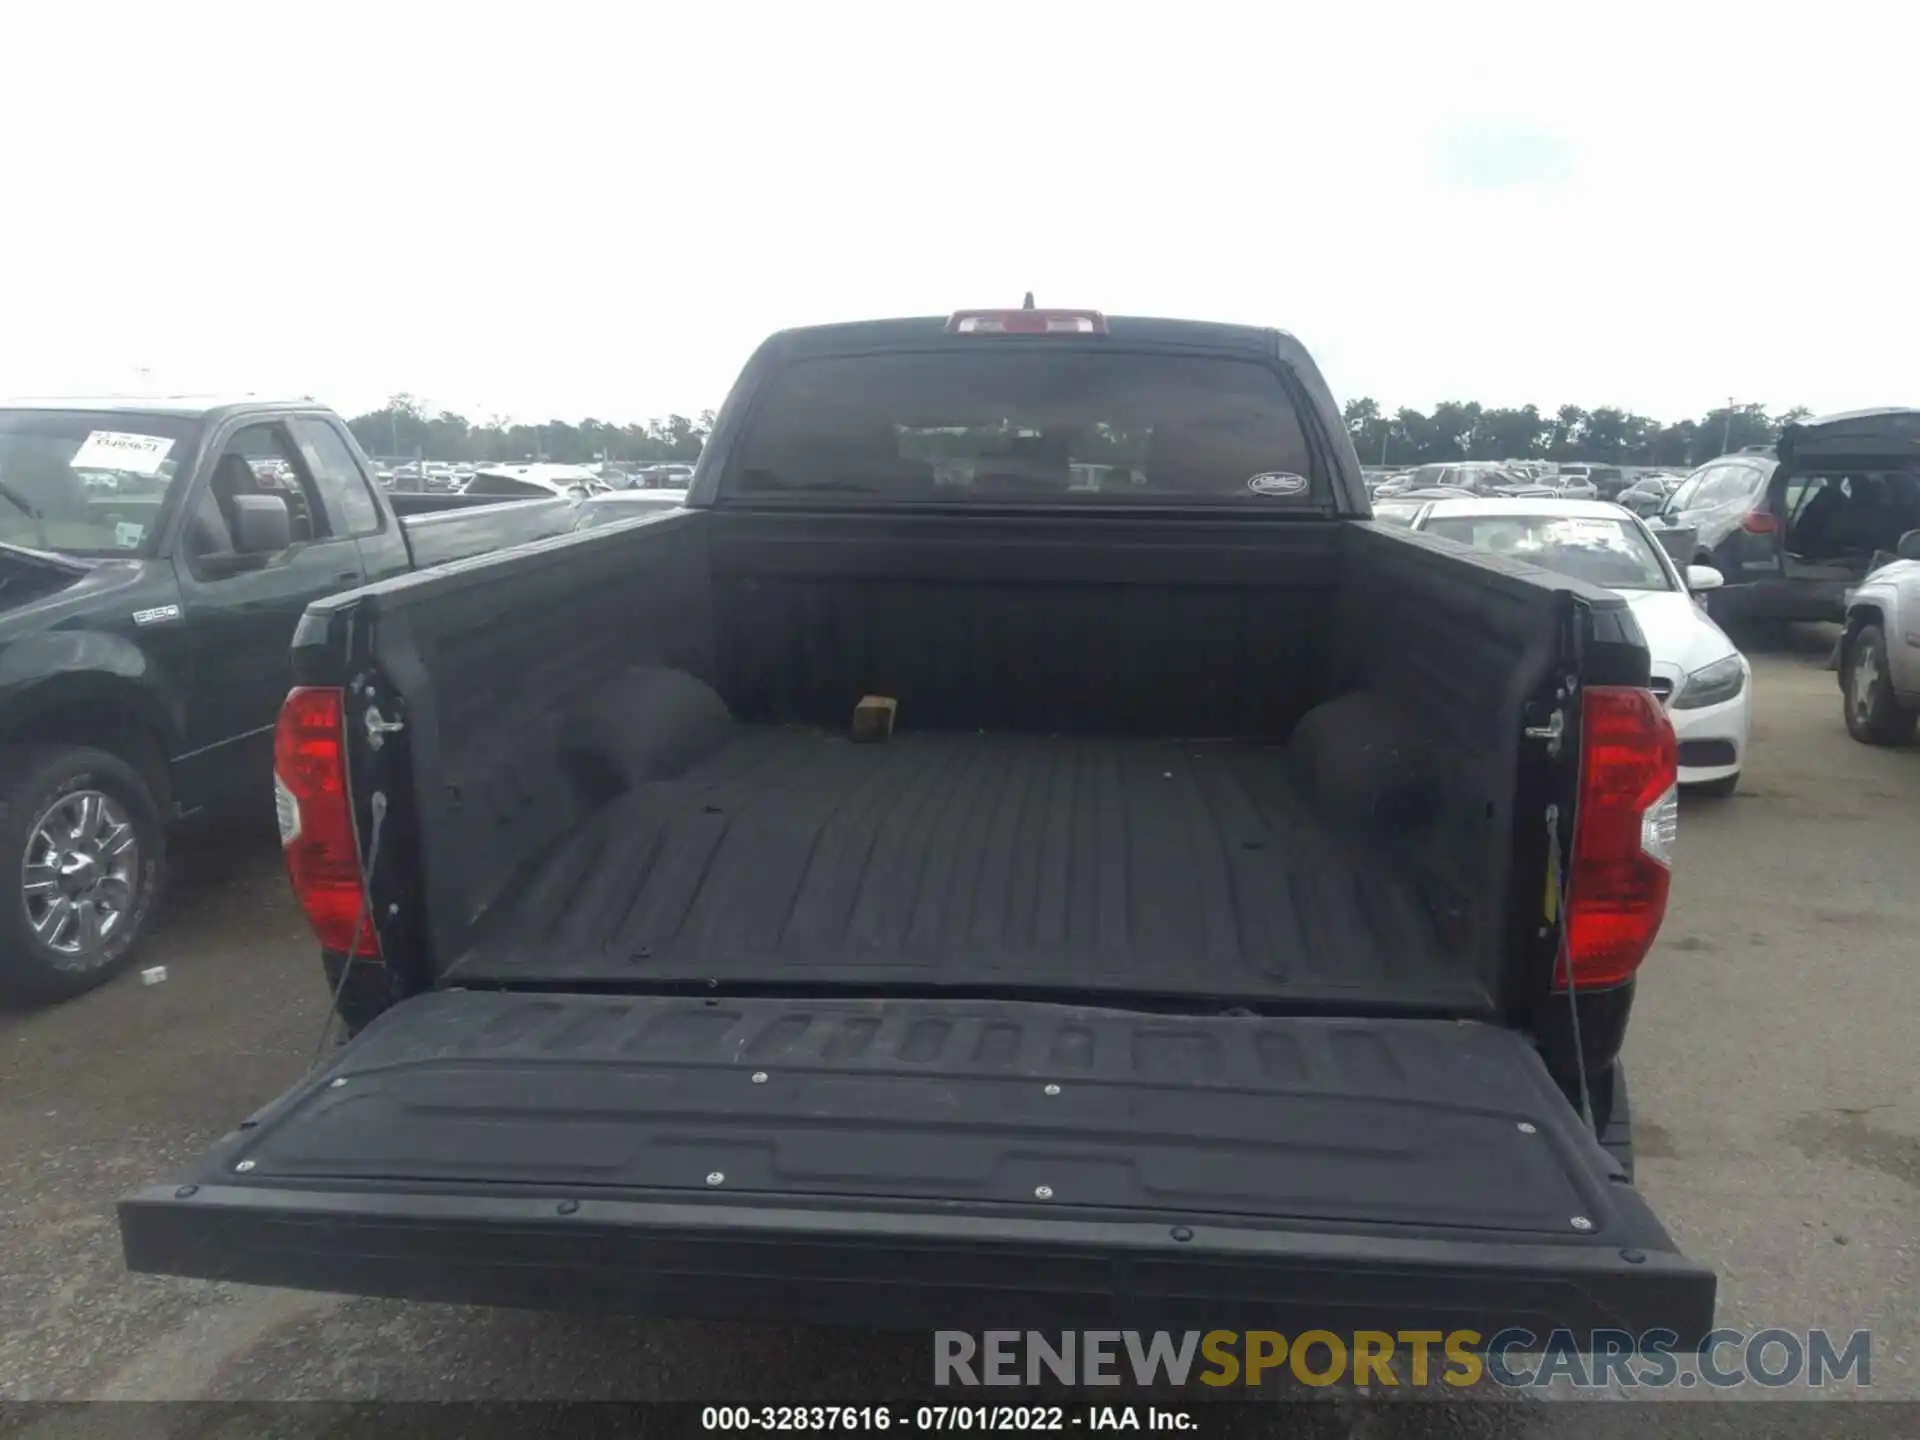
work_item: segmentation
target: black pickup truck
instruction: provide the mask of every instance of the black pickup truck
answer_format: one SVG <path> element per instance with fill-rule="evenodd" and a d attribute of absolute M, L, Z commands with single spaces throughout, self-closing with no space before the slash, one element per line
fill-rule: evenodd
<path fill-rule="evenodd" d="M 1371 521 L 1355 453 L 1316 366 L 1292 337 L 1269 330 L 1030 309 L 794 330 L 765 343 L 725 404 L 683 506 L 318 601 L 299 627 L 276 768 L 285 853 L 353 1038 L 294 1090 L 244 1120 L 183 1176 L 121 1202 L 126 1261 L 147 1272 L 440 1301 L 894 1326 L 1324 1326 L 1666 1328 L 1686 1348 L 1712 1324 L 1714 1275 L 1678 1252 L 1632 1184 L 1632 1123 L 1619 1053 L 1638 970 L 1664 916 L 1675 813 L 1674 737 L 1649 688 L 1649 653 L 1624 602 L 1580 582 Z"/>
<path fill-rule="evenodd" d="M 389 496 L 369 479 L 371 469 L 339 417 L 313 403 L 81 400 L 0 405 L 0 870 L 13 897 L 0 901 L 0 995 L 26 999 L 62 999 L 98 984 L 129 960 L 162 890 L 169 822 L 241 809 L 261 815 L 269 801 L 274 718 L 292 679 L 288 644 L 310 601 L 415 569 L 574 528 L 578 506 L 561 497 L 504 503 L 452 495 Z"/>

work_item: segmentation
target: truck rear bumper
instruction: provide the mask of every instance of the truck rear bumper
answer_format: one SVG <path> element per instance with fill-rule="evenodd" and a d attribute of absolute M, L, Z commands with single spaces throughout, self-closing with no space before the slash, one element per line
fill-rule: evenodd
<path fill-rule="evenodd" d="M 136 1271 L 413 1300 L 608 1313 L 904 1328 L 1386 1329 L 1478 1330 L 1485 1338 L 1512 1324 L 1534 1331 L 1671 1328 L 1684 1351 L 1712 1328 L 1714 1276 L 1673 1252 L 1223 1227 L 650 1202 L 630 1199 L 245 1189 L 209 1186 L 151 1188 L 120 1204 L 126 1263 Z"/>
<path fill-rule="evenodd" d="M 319 1072 L 224 1138 L 187 1176 L 121 1202 L 126 1262 L 137 1271 L 420 1300 L 682 1317 L 930 1328 L 1267 1328 L 1672 1331 L 1683 1349 L 1712 1327 L 1715 1277 L 1679 1253 L 1613 1158 L 1580 1123 L 1522 1036 L 1471 1021 L 1154 1015 L 1017 1001 L 700 999 L 447 992 L 408 1001 L 381 1016 Z"/>

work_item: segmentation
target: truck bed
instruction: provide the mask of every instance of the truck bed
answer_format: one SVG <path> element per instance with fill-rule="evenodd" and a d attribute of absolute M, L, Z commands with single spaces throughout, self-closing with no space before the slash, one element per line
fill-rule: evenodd
<path fill-rule="evenodd" d="M 597 812 L 536 862 L 526 884 L 495 908 L 447 978 L 451 983 L 708 982 L 995 993 L 1045 991 L 1334 1004 L 1372 1009 L 1471 1011 L 1491 1004 L 1478 978 L 1443 947 L 1411 888 L 1308 811 L 1290 777 L 1292 758 L 1282 745 L 905 731 L 875 745 L 800 727 L 743 726 L 725 749 L 679 778 L 642 785 Z"/>

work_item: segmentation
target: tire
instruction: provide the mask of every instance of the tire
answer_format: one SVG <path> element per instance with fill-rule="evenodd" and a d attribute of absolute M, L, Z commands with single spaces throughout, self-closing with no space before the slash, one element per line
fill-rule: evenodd
<path fill-rule="evenodd" d="M 1687 785 L 1683 789 L 1684 794 L 1712 798 L 1726 798 L 1735 793 L 1740 779 L 1740 772 L 1736 771 L 1734 774 L 1709 781 Z"/>
<path fill-rule="evenodd" d="M 1849 734 L 1860 743 L 1878 746 L 1895 746 L 1910 740 L 1915 733 L 1917 713 L 1900 705 L 1893 690 L 1884 634 L 1878 625 L 1864 625 L 1847 640 L 1843 663 L 1844 683 L 1842 689 L 1844 715 Z"/>
<path fill-rule="evenodd" d="M 39 1004 L 71 998 L 99 986 L 127 965 L 150 924 L 161 895 L 166 868 L 166 831 L 150 787 L 133 765 L 105 751 L 85 747 L 29 746 L 14 748 L 0 763 L 0 999 Z M 62 849 L 84 828 L 78 846 Z"/>

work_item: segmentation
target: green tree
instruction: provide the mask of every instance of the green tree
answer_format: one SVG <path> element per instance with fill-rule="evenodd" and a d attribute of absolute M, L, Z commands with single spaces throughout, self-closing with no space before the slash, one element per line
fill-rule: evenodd
<path fill-rule="evenodd" d="M 1363 463 L 1386 464 L 1388 455 L 1392 452 L 1395 435 L 1394 423 L 1383 414 L 1378 403 L 1368 396 L 1347 402 L 1343 411 L 1346 426 Z"/>
<path fill-rule="evenodd" d="M 576 423 L 555 419 L 532 425 L 498 414 L 479 424 L 444 408 L 430 418 L 421 400 L 402 393 L 380 408 L 351 418 L 347 423 L 367 453 L 394 459 L 423 458 L 436 461 L 515 462 L 542 460 L 566 463 L 637 462 L 696 459 L 713 427 L 714 412 L 706 409 L 694 418 L 676 415 L 640 423 L 617 424 L 588 417 Z"/>
<path fill-rule="evenodd" d="M 1588 413 L 1579 406 L 1561 405 L 1549 423 L 1545 446 L 1546 458 L 1557 460 L 1571 460 L 1579 457 L 1577 453 L 1584 437 Z"/>
<path fill-rule="evenodd" d="M 1667 423 L 1613 406 L 1560 405 L 1550 416 L 1531 404 L 1515 408 L 1486 407 L 1477 402 L 1454 400 L 1437 403 L 1430 412 L 1402 406 L 1390 415 L 1374 397 L 1362 397 L 1345 404 L 1342 417 L 1363 464 L 1411 466 L 1439 462 L 1543 458 L 1686 468 L 1706 462 L 1727 450 L 1775 441 L 1783 424 L 1809 417 L 1801 407 L 1773 415 L 1757 402 L 1711 410 L 1704 416 Z M 693 417 L 675 414 L 642 422 L 615 423 L 589 417 L 576 422 L 554 419 L 532 425 L 497 413 L 481 423 L 444 408 L 431 413 L 420 398 L 402 391 L 378 409 L 353 417 L 348 423 L 364 449 L 377 456 L 475 462 L 514 462 L 542 459 L 569 463 L 687 461 L 697 458 L 715 424 L 715 411 L 706 408 Z"/>
<path fill-rule="evenodd" d="M 1529 404 L 1523 407 L 1489 409 L 1482 412 L 1473 448 L 1476 456 L 1499 460 L 1518 460 L 1535 458 L 1543 452 L 1545 423 L 1536 405 Z"/>
<path fill-rule="evenodd" d="M 1484 458 L 1475 451 L 1473 443 L 1482 419 L 1482 407 L 1476 402 L 1446 401 L 1436 405 L 1430 420 L 1430 454 L 1425 458 L 1431 461 L 1454 461 L 1473 458 Z"/>
<path fill-rule="evenodd" d="M 1779 428 L 1761 404 L 1749 403 L 1711 410 L 1701 421 L 1697 432 L 1698 438 L 1711 450 L 1711 454 L 1698 454 L 1696 464 L 1720 455 L 1735 452 L 1747 446 L 1772 443 L 1778 436 Z"/>

